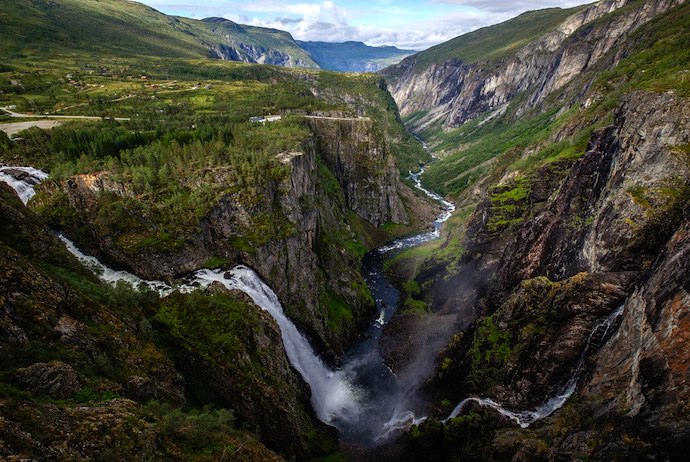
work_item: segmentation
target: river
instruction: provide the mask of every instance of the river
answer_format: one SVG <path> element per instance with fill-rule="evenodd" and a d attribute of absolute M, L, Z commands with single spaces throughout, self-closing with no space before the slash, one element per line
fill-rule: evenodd
<path fill-rule="evenodd" d="M 270 313 L 280 328 L 284 347 L 290 362 L 310 386 L 312 391 L 312 404 L 320 420 L 337 427 L 344 441 L 361 446 L 375 445 L 401 430 L 426 419 L 423 408 L 415 400 L 416 390 L 413 385 L 402 383 L 385 363 L 379 353 L 379 343 L 384 325 L 393 317 L 399 301 L 399 293 L 386 279 L 383 269 L 383 261 L 393 254 L 439 237 L 442 224 L 450 217 L 454 209 L 454 205 L 422 187 L 420 181 L 423 168 L 418 174 L 410 174 L 418 189 L 442 204 L 443 210 L 431 231 L 400 239 L 368 253 L 364 258 L 362 271 L 375 300 L 379 315 L 363 334 L 363 339 L 352 347 L 343 358 L 342 367 L 333 370 L 316 354 L 306 339 L 285 315 L 277 296 L 250 267 L 239 266 L 227 271 L 203 269 L 194 272 L 174 285 L 159 281 L 147 281 L 127 272 L 110 269 L 95 258 L 84 254 L 66 237 L 60 236 L 69 251 L 103 280 L 111 284 L 124 281 L 136 288 L 144 286 L 156 291 L 163 297 L 174 291 L 187 292 L 206 287 L 216 280 L 229 289 L 239 289 L 248 294 L 258 306 Z M 602 331 L 605 340 L 623 314 L 623 306 L 596 325 L 591 333 L 579 362 L 556 394 L 534 410 L 520 411 L 511 410 L 488 398 L 469 397 L 460 402 L 446 420 L 458 416 L 470 401 L 493 409 L 524 427 L 549 415 L 562 406 L 575 390 L 584 368 L 584 362 L 592 346 L 592 339 Z M 26 205 L 34 194 L 34 186 L 47 178 L 47 174 L 34 168 L 0 166 L 0 180 L 11 185 Z"/>
<path fill-rule="evenodd" d="M 276 294 L 249 268 L 240 266 L 228 271 L 201 269 L 173 285 L 160 281 L 146 281 L 126 271 L 111 269 L 92 256 L 84 254 L 67 237 L 60 235 L 68 250 L 106 282 L 112 284 L 123 281 L 137 288 L 144 286 L 158 292 L 162 298 L 175 290 L 187 292 L 208 286 L 213 281 L 221 282 L 229 289 L 240 289 L 249 295 L 258 306 L 269 312 L 279 325 L 286 353 L 290 362 L 310 386 L 312 393 L 312 405 L 321 420 L 338 428 L 344 441 L 365 446 L 375 444 L 397 430 L 419 422 L 426 417 L 414 414 L 420 410 L 414 408 L 414 390 L 406 389 L 379 355 L 379 342 L 384 324 L 390 320 L 397 308 L 399 293 L 385 278 L 383 262 L 390 255 L 439 237 L 442 224 L 451 216 L 455 205 L 422 187 L 420 180 L 422 170 L 410 176 L 417 188 L 431 198 L 442 203 L 443 211 L 433 224 L 433 229 L 427 232 L 396 240 L 385 246 L 367 253 L 363 261 L 363 274 L 375 300 L 379 315 L 363 334 L 363 340 L 354 345 L 343 358 L 342 367 L 335 370 L 326 365 L 314 351 L 306 339 L 286 316 Z M 34 193 L 34 186 L 49 176 L 37 169 L 21 167 L 2 167 L 7 170 L 0 178 L 10 184 L 26 204 Z"/>
<path fill-rule="evenodd" d="M 363 340 L 357 343 L 344 355 L 342 369 L 354 388 L 358 390 L 359 408 L 355 418 L 345 419 L 335 418 L 332 422 L 339 430 L 344 441 L 366 446 L 378 443 L 397 431 L 420 422 L 426 418 L 415 399 L 415 389 L 410 389 L 407 384 L 401 382 L 385 363 L 379 352 L 379 343 L 384 325 L 392 318 L 397 308 L 400 294 L 386 279 L 383 267 L 384 261 L 396 253 L 419 245 L 439 237 L 442 224 L 448 220 L 455 209 L 455 205 L 421 186 L 422 169 L 417 173 L 410 173 L 410 177 L 414 182 L 416 188 L 442 205 L 443 211 L 433 223 L 433 229 L 427 232 L 399 239 L 366 254 L 363 261 L 362 273 L 375 301 L 379 315 L 363 334 Z"/>

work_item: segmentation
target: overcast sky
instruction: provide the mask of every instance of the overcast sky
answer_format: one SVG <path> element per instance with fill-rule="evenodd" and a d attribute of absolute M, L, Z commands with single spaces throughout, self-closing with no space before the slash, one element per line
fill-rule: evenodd
<path fill-rule="evenodd" d="M 230 0 L 205 0 L 201 2 L 190 0 L 138 0 L 165 13 L 199 19 L 212 16 L 224 17 L 239 23 L 282 29 L 291 33 L 295 39 L 304 40 L 338 42 L 350 40 L 362 41 L 371 46 L 392 45 L 402 48 L 421 50 L 484 26 L 498 23 L 516 16 L 525 11 L 551 7 L 565 8 L 590 2 L 579 0 L 539 0 L 533 1 L 511 0 L 329 0 L 257 0 L 246 2 Z"/>

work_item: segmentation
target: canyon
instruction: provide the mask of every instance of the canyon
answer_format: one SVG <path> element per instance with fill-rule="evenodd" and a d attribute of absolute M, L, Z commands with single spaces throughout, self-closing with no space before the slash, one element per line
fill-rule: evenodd
<path fill-rule="evenodd" d="M 140 459 L 217 460 L 231 452 L 242 460 L 523 460 L 682 460 L 690 443 L 687 341 L 690 304 L 690 90 L 687 77 L 689 5 L 679 0 L 605 0 L 579 8 L 540 10 L 466 35 L 410 57 L 376 75 L 345 75 L 217 62 L 156 68 L 153 60 L 144 84 L 104 62 L 102 72 L 82 75 L 112 89 L 131 85 L 139 94 L 130 98 L 90 99 L 75 109 L 101 120 L 77 120 L 51 129 L 22 132 L 20 141 L 0 136 L 0 241 L 1 457 L 51 460 L 133 456 Z M 249 117 L 280 113 L 279 121 L 256 125 Z M 46 69 L 42 90 L 49 94 L 57 78 Z M 215 35 L 235 24 L 206 20 Z M 29 78 L 14 60 L 7 75 Z M 244 49 L 259 61 L 266 49 Z M 71 105 L 84 96 L 65 91 Z"/>

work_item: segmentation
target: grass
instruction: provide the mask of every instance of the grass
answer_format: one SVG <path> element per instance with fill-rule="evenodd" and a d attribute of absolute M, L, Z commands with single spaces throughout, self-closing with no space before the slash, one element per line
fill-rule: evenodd
<path fill-rule="evenodd" d="M 330 330 L 337 333 L 341 332 L 344 326 L 352 322 L 354 318 L 352 311 L 345 299 L 339 295 L 331 291 L 327 291 L 321 301 L 322 306 L 325 306 L 328 317 L 327 324 Z"/>
<path fill-rule="evenodd" d="M 40 0 L 33 3 L 2 0 L 1 4 L 3 28 L 0 50 L 3 56 L 15 58 L 32 58 L 50 53 L 66 57 L 72 56 L 73 52 L 99 54 L 115 57 L 146 56 L 168 58 L 203 58 L 211 56 L 211 48 L 219 49 L 220 45 L 235 49 L 237 54 L 245 54 L 233 41 L 261 49 L 268 49 L 288 54 L 309 67 L 318 67 L 307 53 L 299 47 L 289 34 L 271 29 L 238 25 L 230 21 L 208 22 L 167 16 L 140 3 L 121 0 L 58 0 L 52 1 Z"/>

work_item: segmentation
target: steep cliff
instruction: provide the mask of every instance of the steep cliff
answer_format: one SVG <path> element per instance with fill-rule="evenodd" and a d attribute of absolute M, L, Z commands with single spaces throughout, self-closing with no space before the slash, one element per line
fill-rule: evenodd
<path fill-rule="evenodd" d="M 546 98 L 605 59 L 608 67 L 614 67 L 623 55 L 625 48 L 620 44 L 642 25 L 684 1 L 644 1 L 608 0 L 598 2 L 558 22 L 562 15 L 561 11 L 554 11 L 546 18 L 533 18 L 535 23 L 542 23 L 553 30 L 531 41 L 506 57 L 488 57 L 474 55 L 472 50 L 459 49 L 455 58 L 428 62 L 435 52 L 434 48 L 405 59 L 401 64 L 382 70 L 389 83 L 391 93 L 399 104 L 402 117 L 415 115 L 408 125 L 417 131 L 432 125 L 440 125 L 445 128 L 457 127 L 474 118 L 492 118 L 505 112 L 510 102 L 519 97 L 521 102 L 511 108 L 517 117 L 541 104 Z M 494 26 L 495 32 L 486 29 L 462 38 L 469 43 L 483 39 L 482 35 L 503 34 L 502 26 Z M 580 93 L 588 88 L 591 82 L 581 82 Z M 491 56 L 496 50 L 487 50 L 487 55 Z M 608 55 L 612 49 L 617 53 Z"/>
<path fill-rule="evenodd" d="M 429 169 L 432 183 L 455 195 L 459 204 L 475 211 L 448 223 L 444 243 L 421 258 L 403 255 L 395 264 L 409 260 L 412 270 L 401 287 L 416 286 L 414 296 L 425 308 L 424 313 L 405 313 L 387 325 L 385 349 L 401 371 L 443 336 L 448 340 L 422 393 L 430 401 L 432 414 L 444 419 L 465 397 L 475 397 L 444 423 L 427 421 L 400 439 L 410 460 L 449 460 L 461 456 L 483 460 L 614 460 L 619 458 L 682 460 L 688 447 L 687 401 L 685 355 L 677 349 L 689 334 L 683 320 L 689 311 L 687 279 L 687 229 L 690 210 L 689 119 L 687 73 L 687 5 L 653 2 L 601 2 L 580 12 L 534 43 L 541 45 L 533 55 L 526 48 L 487 64 L 472 91 L 451 102 L 428 101 L 433 107 L 428 113 L 408 114 L 407 120 L 443 149 L 444 158 Z M 521 74 L 525 88 L 511 87 L 507 74 L 491 73 L 505 64 L 536 63 L 542 59 L 552 64 Z M 441 131 L 425 124 L 444 111 L 452 115 L 436 120 L 457 128 Z M 434 69 L 453 67 L 447 60 Z M 457 249 L 449 260 L 447 248 Z M 506 108 L 495 113 L 494 103 Z"/>
<path fill-rule="evenodd" d="M 357 215 L 378 227 L 387 222 L 407 224 L 409 220 L 399 195 L 400 184 L 398 180 L 399 174 L 384 135 L 369 119 L 355 118 L 344 118 L 315 117 L 307 120 L 315 134 L 316 149 L 321 153 L 323 161 L 334 174 L 343 188 L 347 207 L 353 210 Z"/>
<path fill-rule="evenodd" d="M 69 235 L 79 239 L 84 248 L 117 266 L 127 268 L 147 279 L 172 279 L 214 262 L 245 264 L 255 269 L 271 286 L 284 302 L 288 313 L 317 343 L 318 348 L 340 353 L 370 315 L 373 303 L 359 271 L 360 260 L 365 250 L 353 228 L 363 225 L 378 227 L 386 223 L 407 223 L 408 217 L 398 193 L 402 185 L 384 134 L 377 131 L 375 123 L 369 119 L 316 116 L 305 120 L 312 133 L 302 141 L 302 151 L 280 153 L 271 160 L 269 168 L 278 172 L 270 180 L 241 188 L 236 188 L 237 173 L 222 167 L 202 174 L 193 182 L 212 181 L 221 188 L 215 204 L 187 231 L 172 238 L 155 217 L 142 216 L 131 186 L 105 171 L 75 176 L 37 198 L 36 205 Z M 113 213 L 120 214 L 118 221 L 105 220 L 104 215 Z M 56 209 L 79 212 L 54 213 Z"/>
<path fill-rule="evenodd" d="M 272 29 L 238 24 L 223 18 L 212 17 L 203 19 L 200 24 L 196 21 L 186 20 L 191 25 L 204 27 L 219 38 L 218 43 L 206 42 L 212 57 L 225 60 L 282 66 L 286 67 L 319 68 L 308 53 L 302 49 L 288 32 Z"/>
<path fill-rule="evenodd" d="M 276 322 L 243 295 L 212 288 L 207 293 L 175 294 L 162 300 L 152 293 L 137 293 L 123 286 L 113 288 L 102 284 L 72 256 L 46 227 L 3 183 L 0 188 L 3 233 L 0 245 L 0 284 L 2 369 L 0 451 L 3 457 L 29 457 L 51 460 L 77 458 L 132 457 L 181 460 L 206 453 L 219 455 L 222 451 L 247 445 L 246 458 L 253 460 L 279 459 L 251 435 L 237 428 L 236 418 L 260 430 L 262 442 L 284 453 L 306 458 L 335 451 L 335 434 L 316 419 L 309 404 L 309 390 L 287 361 Z"/>
<path fill-rule="evenodd" d="M 690 209 L 690 168 L 687 151 L 690 134 L 687 98 L 642 92 L 629 95 L 618 107 L 613 125 L 594 134 L 587 152 L 544 195 L 543 184 L 528 186 L 518 224 L 490 226 L 497 210 L 495 197 L 482 202 L 470 223 L 467 244 L 459 270 L 434 284 L 434 307 L 441 312 L 457 313 L 459 327 L 478 317 L 469 329 L 454 337 L 438 361 L 436 375 L 426 386 L 440 416 L 449 412 L 448 404 L 472 395 L 489 397 L 511 410 L 533 410 L 561 392 L 569 379 L 574 379 L 578 398 L 543 420 L 510 435 L 497 429 L 511 424 L 488 409 L 466 411 L 442 436 L 429 424 L 408 444 L 424 446 L 435 440 L 440 451 L 422 457 L 428 460 L 445 460 L 442 451 L 462 453 L 478 443 L 467 440 L 468 429 L 480 424 L 486 438 L 477 451 L 501 453 L 507 458 L 528 452 L 537 439 L 541 458 L 571 457 L 582 453 L 595 460 L 607 460 L 615 454 L 663 455 L 677 461 L 687 444 L 690 428 L 686 416 L 685 358 L 679 346 L 689 335 L 683 320 L 690 311 L 687 287 L 687 241 Z M 606 331 L 598 326 L 621 305 L 623 309 L 622 321 Z M 472 284 L 466 284 L 468 270 L 472 272 Z M 538 170 L 533 180 L 546 175 Z M 462 284 L 464 292 L 453 290 Z M 494 194 L 505 194 L 505 187 Z"/>

